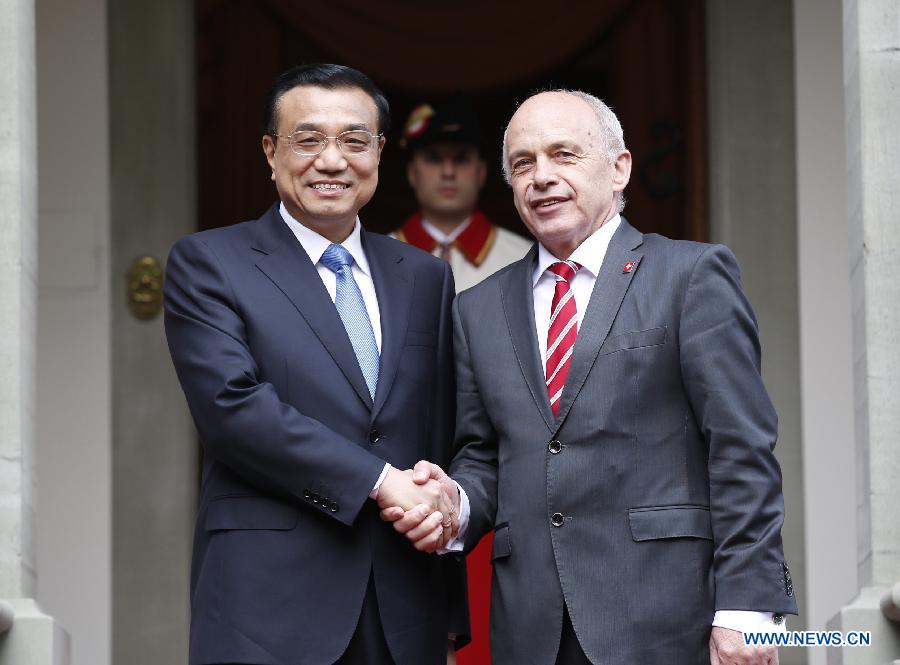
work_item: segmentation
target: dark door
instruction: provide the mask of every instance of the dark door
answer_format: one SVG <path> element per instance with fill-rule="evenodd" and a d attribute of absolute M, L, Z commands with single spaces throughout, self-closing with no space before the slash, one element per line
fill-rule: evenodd
<path fill-rule="evenodd" d="M 526 234 L 513 209 L 510 192 L 498 173 L 501 133 L 517 102 L 535 90 L 559 87 L 578 88 L 600 96 L 616 110 L 624 127 L 626 143 L 634 156 L 634 172 L 627 193 L 626 217 L 642 231 L 698 240 L 707 239 L 705 75 L 703 64 L 703 0 L 624 0 L 568 4 L 562 15 L 544 17 L 551 5 L 530 1 L 511 3 L 458 2 L 429 7 L 430 3 L 357 3 L 338 0 L 316 5 L 278 0 L 197 0 L 197 119 L 199 202 L 199 228 L 211 228 L 257 217 L 276 199 L 260 144 L 263 94 L 279 72 L 301 62 L 339 62 L 364 70 L 383 88 L 392 106 L 393 125 L 382 160 L 378 192 L 360 216 L 369 230 L 392 231 L 415 207 L 405 176 L 405 157 L 397 142 L 400 127 L 413 106 L 458 92 L 470 93 L 493 140 L 486 156 L 493 169 L 480 203 L 497 223 Z M 515 7 L 516 18 L 505 18 L 509 7 Z"/>

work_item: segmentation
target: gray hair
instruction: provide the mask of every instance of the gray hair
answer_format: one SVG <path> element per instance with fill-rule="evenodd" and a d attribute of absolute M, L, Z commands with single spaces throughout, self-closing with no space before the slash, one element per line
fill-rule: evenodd
<path fill-rule="evenodd" d="M 622 127 L 617 117 L 610 107 L 597 97 L 581 90 L 554 89 L 537 93 L 549 92 L 567 94 L 581 99 L 591 107 L 597 117 L 607 159 L 610 164 L 614 163 L 618 155 L 626 149 L 624 139 Z M 507 140 L 509 127 L 509 123 L 504 131 L 501 158 L 501 166 L 504 179 L 507 184 L 511 184 L 510 167 L 507 158 Z M 624 203 L 623 196 L 620 205 Z"/>

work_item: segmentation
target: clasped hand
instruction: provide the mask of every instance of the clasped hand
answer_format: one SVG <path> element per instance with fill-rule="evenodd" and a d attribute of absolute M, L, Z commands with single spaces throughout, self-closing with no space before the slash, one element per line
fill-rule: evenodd
<path fill-rule="evenodd" d="M 425 552 L 435 552 L 456 536 L 459 530 L 459 493 L 456 485 L 439 466 L 423 460 L 417 463 L 413 469 L 402 471 L 391 467 L 378 491 L 377 500 L 383 520 L 392 522 L 396 531 L 406 536 L 417 550 Z"/>

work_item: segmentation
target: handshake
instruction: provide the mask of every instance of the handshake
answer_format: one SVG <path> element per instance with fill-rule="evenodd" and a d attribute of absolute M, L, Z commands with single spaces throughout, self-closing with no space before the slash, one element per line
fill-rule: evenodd
<path fill-rule="evenodd" d="M 460 496 L 457 485 L 439 466 L 424 460 L 417 463 L 413 469 L 402 471 L 391 466 L 378 491 L 377 502 L 381 510 L 381 519 L 393 523 L 395 530 L 406 536 L 418 551 L 433 553 L 444 546 L 459 533 Z"/>

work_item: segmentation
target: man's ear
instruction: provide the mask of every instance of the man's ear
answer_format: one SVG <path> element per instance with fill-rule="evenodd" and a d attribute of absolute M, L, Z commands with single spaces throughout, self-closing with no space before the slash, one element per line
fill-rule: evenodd
<path fill-rule="evenodd" d="M 378 138 L 377 153 L 376 155 L 378 163 L 380 163 L 380 159 L 384 148 L 386 144 L 386 137 L 383 135 Z"/>
<path fill-rule="evenodd" d="M 271 179 L 275 181 L 275 152 L 277 147 L 270 135 L 266 134 L 262 138 L 262 147 L 263 151 L 266 156 L 266 159 L 272 171 Z"/>
<path fill-rule="evenodd" d="M 630 179 L 632 164 L 632 157 L 630 151 L 624 149 L 617 157 L 612 166 L 612 176 L 613 190 L 617 192 L 623 191 L 626 187 Z"/>

